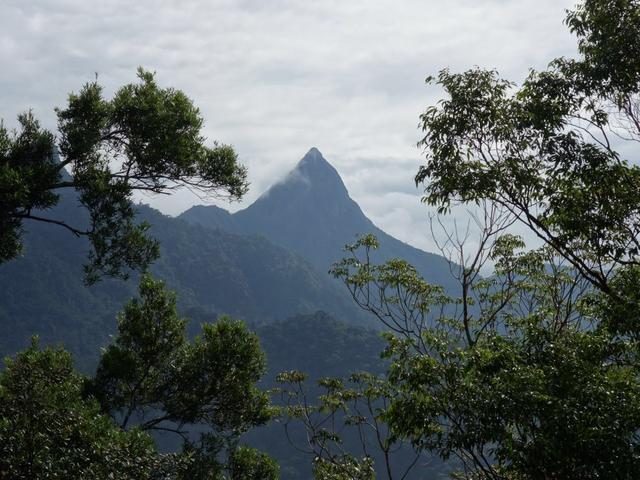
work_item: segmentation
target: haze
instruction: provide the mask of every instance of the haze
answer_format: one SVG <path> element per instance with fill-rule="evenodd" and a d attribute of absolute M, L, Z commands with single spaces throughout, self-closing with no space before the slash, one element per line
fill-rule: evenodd
<path fill-rule="evenodd" d="M 341 1 L 144 1 L 2 0 L 0 20 L 0 61 L 4 67 L 0 80 L 0 101 L 6 125 L 15 125 L 15 114 L 31 108 L 48 128 L 55 129 L 54 107 L 63 105 L 67 94 L 98 74 L 108 93 L 124 83 L 134 81 L 137 65 L 156 71 L 161 84 L 183 89 L 203 111 L 208 138 L 232 144 L 249 170 L 252 187 L 243 204 L 222 205 L 234 211 L 249 204 L 297 163 L 309 148 L 316 145 L 341 174 L 351 195 L 378 226 L 396 237 L 427 250 L 434 250 L 427 233 L 426 208 L 419 203 L 420 194 L 412 180 L 420 161 L 418 119 L 425 106 L 437 100 L 440 91 L 423 83 L 426 76 L 447 67 L 457 72 L 476 66 L 496 69 L 507 78 L 520 82 L 530 67 L 542 70 L 553 57 L 573 55 L 576 43 L 563 24 L 564 11 L 575 3 L 567 0 Z M 185 191 L 169 197 L 141 199 L 173 216 L 201 200 Z"/>

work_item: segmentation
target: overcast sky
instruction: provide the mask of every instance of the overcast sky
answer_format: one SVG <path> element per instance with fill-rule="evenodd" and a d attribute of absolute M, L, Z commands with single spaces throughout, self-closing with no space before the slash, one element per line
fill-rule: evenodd
<path fill-rule="evenodd" d="M 98 75 L 108 94 L 123 84 L 134 81 L 137 65 L 156 71 L 159 84 L 183 89 L 202 110 L 207 138 L 232 144 L 249 170 L 251 191 L 242 204 L 225 205 L 232 210 L 244 207 L 292 168 L 310 147 L 316 146 L 341 174 L 351 195 L 376 224 L 399 239 L 433 251 L 428 233 L 426 213 L 412 179 L 420 163 L 418 115 L 439 97 L 439 90 L 424 85 L 424 77 L 447 67 L 456 72 L 476 66 L 497 69 L 504 77 L 521 82 L 530 68 L 543 69 L 553 57 L 574 55 L 575 41 L 563 24 L 564 11 L 576 2 L 564 0 L 341 0 L 200 0 L 0 0 L 0 118 L 13 127 L 17 113 L 31 108 L 47 128 L 55 129 L 54 106 L 64 106 L 67 94 Z M 174 216 L 200 200 L 185 192 L 166 198 L 144 200 Z"/>

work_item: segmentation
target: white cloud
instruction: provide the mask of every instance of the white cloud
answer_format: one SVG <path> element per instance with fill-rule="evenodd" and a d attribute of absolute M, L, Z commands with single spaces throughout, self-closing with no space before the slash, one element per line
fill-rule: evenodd
<path fill-rule="evenodd" d="M 311 146 L 317 146 L 343 176 L 351 195 L 380 227 L 408 242 L 428 248 L 424 229 L 418 222 L 427 217 L 412 180 L 422 155 L 415 145 L 420 136 L 417 126 L 419 113 L 439 96 L 436 88 L 424 86 L 424 77 L 445 67 L 460 71 L 477 65 L 497 69 L 507 78 L 520 81 L 531 67 L 542 68 L 555 56 L 574 54 L 574 41 L 562 23 L 565 9 L 573 6 L 574 0 L 379 0 L 375 1 L 213 0 L 101 0 L 3 0 L 0 9 L 0 93 L 1 117 L 11 126 L 17 113 L 31 107 L 49 128 L 55 128 L 54 106 L 62 106 L 69 91 L 77 90 L 97 72 L 108 93 L 133 79 L 138 65 L 158 71 L 159 82 L 185 90 L 200 107 L 206 120 L 206 136 L 234 145 L 249 169 L 252 190 L 245 202 L 250 202 L 287 172 Z M 174 215 L 198 200 L 186 191 L 170 198 L 154 198 L 149 201 L 164 211 Z"/>

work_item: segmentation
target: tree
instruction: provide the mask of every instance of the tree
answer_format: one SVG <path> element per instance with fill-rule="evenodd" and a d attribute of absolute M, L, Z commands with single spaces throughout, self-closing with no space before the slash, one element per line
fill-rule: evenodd
<path fill-rule="evenodd" d="M 496 72 L 476 69 L 459 75 L 442 70 L 436 80 L 449 97 L 428 108 L 421 118 L 425 136 L 421 142 L 428 159 L 416 176 L 416 182 L 426 185 L 424 201 L 444 211 L 453 203 L 489 200 L 503 206 L 567 261 L 598 289 L 613 297 L 617 297 L 611 279 L 619 268 L 629 272 L 638 268 L 640 226 L 638 212 L 640 167 L 623 159 L 621 143 L 636 144 L 640 138 L 640 64 L 637 53 L 640 43 L 640 5 L 634 0 L 587 0 L 567 17 L 569 28 L 577 34 L 580 57 L 576 60 L 558 59 L 552 62 L 548 71 L 531 73 L 521 88 L 499 78 Z"/>
<path fill-rule="evenodd" d="M 276 462 L 267 455 L 256 450 L 245 446 L 240 446 L 234 450 L 230 459 L 229 464 L 230 478 L 233 480 L 242 480 L 246 479 L 261 480 L 277 480 L 279 477 L 279 468 Z"/>
<path fill-rule="evenodd" d="M 460 296 L 452 296 L 421 278 L 413 267 L 400 259 L 374 266 L 368 251 L 378 246 L 374 237 L 365 236 L 347 250 L 353 254 L 336 265 L 332 272 L 345 283 L 356 302 L 391 330 L 384 355 L 392 362 L 387 375 L 389 408 L 383 415 L 394 439 L 409 440 L 418 451 L 426 450 L 460 461 L 459 477 L 470 479 L 539 479 L 562 478 L 601 479 L 635 478 L 640 467 L 640 389 L 638 285 L 640 281 L 640 168 L 622 152 L 634 152 L 640 136 L 640 5 L 636 0 L 586 0 L 567 16 L 567 25 L 578 37 L 579 58 L 554 60 L 547 71 L 532 72 L 521 87 L 499 78 L 497 72 L 475 69 L 458 75 L 445 70 L 432 80 L 443 87 L 446 97 L 421 115 L 426 161 L 414 179 L 425 188 L 424 201 L 447 215 L 452 205 L 481 205 L 485 216 L 475 219 L 480 229 L 477 249 L 469 252 L 467 231 L 448 231 L 441 248 L 451 259 L 452 271 L 460 285 Z M 528 251 L 522 239 L 508 233 L 509 224 L 520 221 L 545 244 L 542 248 Z M 483 275 L 482 266 L 494 265 L 492 274 Z"/>
<path fill-rule="evenodd" d="M 131 199 L 134 191 L 166 194 L 179 187 L 186 187 L 206 195 L 226 196 L 231 199 L 240 199 L 247 190 L 246 169 L 238 163 L 236 154 L 230 146 L 214 143 L 213 147 L 207 147 L 201 132 L 203 120 L 198 110 L 187 96 L 179 90 L 159 87 L 152 73 L 138 69 L 139 83 L 124 85 L 110 100 L 104 99 L 102 87 L 96 81 L 86 84 L 79 93 L 70 95 L 66 108 L 57 110 L 59 138 L 44 129 L 30 112 L 18 116 L 19 129 L 11 133 L 0 123 L 0 262 L 10 260 L 20 253 L 22 246 L 22 229 L 24 221 L 37 221 L 55 224 L 67 229 L 77 236 L 87 236 L 92 247 L 85 268 L 87 281 L 94 282 L 102 275 L 126 277 L 130 269 L 144 269 L 158 254 L 158 244 L 146 235 L 148 225 L 134 223 L 135 211 Z M 78 200 L 88 213 L 87 225 L 69 225 L 66 220 L 47 213 L 59 200 L 65 190 L 77 190 Z"/>
<path fill-rule="evenodd" d="M 291 443 L 296 444 L 289 429 L 290 423 L 295 422 L 303 425 L 306 435 L 306 441 L 298 449 L 312 456 L 314 476 L 317 480 L 347 479 L 372 480 L 376 478 L 405 479 L 421 460 L 427 460 L 424 456 L 407 448 L 399 437 L 393 437 L 384 418 L 388 415 L 389 399 L 393 391 L 388 381 L 383 377 L 364 372 L 352 374 L 347 382 L 336 378 L 322 378 L 318 383 L 322 390 L 315 405 L 305 387 L 306 375 L 298 371 L 282 372 L 276 379 L 282 386 L 279 390 L 283 400 L 284 425 L 287 437 Z M 361 450 L 357 453 L 353 451 L 353 443 Z M 381 473 L 376 476 L 376 465 Z"/>
<path fill-rule="evenodd" d="M 524 252 L 522 240 L 504 233 L 488 243 L 490 259 L 496 263 L 494 275 L 469 284 L 467 299 L 446 296 L 441 288 L 426 283 L 408 263 L 398 259 L 379 266 L 370 264 L 368 250 L 377 246 L 374 238 L 364 237 L 350 248 L 354 255 L 337 264 L 333 272 L 342 279 L 360 306 L 393 328 L 384 355 L 392 362 L 386 378 L 388 407 L 380 419 L 389 425 L 392 440 L 407 440 L 419 451 L 437 452 L 443 459 L 456 458 L 463 478 L 502 479 L 571 478 L 632 478 L 640 465 L 638 427 L 640 420 L 640 383 L 635 344 L 598 327 L 602 312 L 597 304 L 601 294 L 596 294 L 572 267 L 563 264 L 551 248 Z M 479 272 L 467 270 L 462 279 Z"/>
<path fill-rule="evenodd" d="M 184 454 L 191 459 L 184 478 L 221 478 L 226 470 L 231 478 L 277 478 L 277 466 L 266 456 L 238 444 L 240 436 L 252 427 L 266 423 L 275 413 L 269 402 L 268 395 L 257 388 L 256 384 L 265 371 L 265 359 L 257 338 L 241 322 L 222 317 L 214 324 L 205 324 L 201 335 L 192 342 L 187 341 L 185 333 L 186 321 L 177 315 L 175 294 L 166 290 L 163 283 L 146 275 L 140 283 L 140 299 L 129 302 L 118 318 L 118 333 L 113 343 L 103 352 L 95 377 L 87 386 L 86 393 L 97 398 L 104 411 L 125 431 L 131 428 L 145 432 L 159 431 L 172 433 L 182 440 Z M 240 477 L 238 472 L 245 472 L 246 476 Z"/>
<path fill-rule="evenodd" d="M 175 294 L 165 290 L 163 283 L 143 275 L 140 286 L 141 301 L 131 301 L 119 317 L 116 341 L 104 351 L 95 378 L 85 379 L 74 372 L 69 354 L 61 350 L 39 350 L 36 344 L 18 356 L 0 377 L 0 478 L 139 478 L 276 479 L 279 467 L 268 456 L 238 443 L 241 435 L 251 427 L 265 423 L 273 414 L 267 395 L 255 386 L 265 370 L 265 360 L 257 339 L 242 323 L 223 317 L 215 325 L 204 325 L 200 336 L 190 343 L 185 336 L 186 321 L 177 315 Z M 239 164 L 233 148 L 223 145 L 205 146 L 201 131 L 203 120 L 191 101 L 180 91 L 159 88 L 152 74 L 139 68 L 139 84 L 122 86 L 111 100 L 105 100 L 98 82 L 87 83 L 79 94 L 70 94 L 68 108 L 57 110 L 60 139 L 42 129 L 31 113 L 18 116 L 20 130 L 9 133 L 0 123 L 0 262 L 12 259 L 20 252 L 23 221 L 28 220 L 55 224 L 90 240 L 92 249 L 85 270 L 87 283 L 97 281 L 101 275 L 127 277 L 130 269 L 144 269 L 158 256 L 158 244 L 146 235 L 147 223 L 136 224 L 132 192 L 167 193 L 183 185 L 205 195 L 223 195 L 238 200 L 247 191 L 246 170 Z M 45 212 L 57 204 L 64 189 L 69 189 L 88 213 L 87 226 L 72 225 Z M 181 454 L 158 455 L 148 431 L 172 432 L 184 441 Z"/>
<path fill-rule="evenodd" d="M 7 362 L 7 367 L 0 375 L 0 478 L 17 479 L 49 478 L 54 479 L 83 478 L 107 479 L 111 478 L 134 479 L 166 478 L 170 475 L 175 475 L 186 465 L 176 455 L 159 455 L 150 437 L 139 429 L 121 430 L 106 416 L 101 414 L 99 405 L 95 400 L 82 398 L 83 378 L 74 372 L 70 355 L 61 349 L 40 349 L 36 338 L 30 347 Z"/>
<path fill-rule="evenodd" d="M 40 349 L 36 338 L 30 348 L 7 361 L 7 367 L 0 375 L 0 478 L 22 479 L 41 478 L 77 478 L 263 480 L 278 479 L 278 465 L 265 454 L 240 444 L 240 436 L 251 428 L 266 423 L 275 413 L 266 393 L 259 390 L 256 384 L 264 372 L 265 360 L 257 339 L 242 323 L 223 317 L 214 324 L 203 325 L 203 334 L 190 343 L 185 336 L 186 321 L 177 315 L 175 294 L 166 290 L 163 283 L 144 275 L 140 285 L 140 301 L 132 300 L 119 317 L 116 341 L 104 351 L 95 378 L 85 378 L 74 371 L 71 356 L 62 349 Z M 170 432 L 182 440 L 182 452 L 158 454 L 151 432 Z"/>

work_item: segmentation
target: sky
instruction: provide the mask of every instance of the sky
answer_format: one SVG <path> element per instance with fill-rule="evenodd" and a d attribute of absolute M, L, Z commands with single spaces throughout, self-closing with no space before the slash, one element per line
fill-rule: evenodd
<path fill-rule="evenodd" d="M 428 212 L 412 179 L 424 157 L 416 144 L 420 138 L 419 115 L 443 95 L 437 87 L 425 85 L 424 78 L 441 70 L 462 71 L 476 66 L 497 70 L 503 77 L 520 83 L 531 68 L 542 69 L 555 57 L 575 55 L 575 41 L 564 25 L 565 10 L 576 3 L 568 0 L 163 0 L 0 0 L 0 118 L 11 128 L 17 114 L 30 108 L 46 127 L 55 131 L 55 106 L 64 106 L 68 94 L 97 76 L 109 96 L 120 86 L 134 81 L 138 65 L 156 72 L 159 84 L 184 90 L 202 111 L 207 139 L 233 145 L 249 172 L 251 190 L 242 203 L 218 204 L 232 211 L 245 207 L 288 172 L 313 145 L 339 171 L 352 197 L 379 227 L 401 240 L 430 251 L 435 249 L 427 223 Z M 171 216 L 203 201 L 185 190 L 169 197 L 140 198 Z"/>

